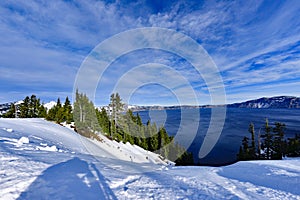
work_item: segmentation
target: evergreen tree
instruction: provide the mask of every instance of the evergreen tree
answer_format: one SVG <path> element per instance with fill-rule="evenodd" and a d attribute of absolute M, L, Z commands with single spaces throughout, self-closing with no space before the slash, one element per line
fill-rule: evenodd
<path fill-rule="evenodd" d="M 74 116 L 74 121 L 78 132 L 97 131 L 101 130 L 98 121 L 96 114 L 95 109 L 93 102 L 91 102 L 85 94 L 80 94 L 77 90 L 76 92 L 76 99 L 74 103 L 74 112 L 73 110 Z"/>
<path fill-rule="evenodd" d="M 263 154 L 256 156 L 258 157 L 253 157 L 252 148 L 255 144 L 255 139 L 253 146 L 253 141 L 254 125 L 250 123 L 249 130 L 251 134 L 251 146 L 248 145 L 249 138 L 245 137 L 243 138 L 242 145 L 239 150 L 238 156 L 238 160 L 266 159 L 281 159 L 285 156 L 289 156 L 293 157 L 296 156 L 300 156 L 300 137 L 296 134 L 295 138 L 288 138 L 288 142 L 284 139 L 284 134 L 286 127 L 284 123 L 275 122 L 275 127 L 270 127 L 267 118 L 266 120 L 264 130 L 265 134 L 261 135 L 263 141 L 260 146 L 260 138 L 258 138 L 258 147 L 257 151 L 260 152 L 261 149 Z M 274 133 L 272 135 L 271 131 Z M 259 134 L 258 136 L 260 136 L 260 132 Z"/>
<path fill-rule="evenodd" d="M 250 132 L 251 136 L 251 146 L 249 150 L 249 152 L 251 159 L 256 159 L 256 152 L 255 137 L 254 124 L 252 123 L 250 123 L 248 131 Z"/>
<path fill-rule="evenodd" d="M 287 156 L 294 157 L 299 157 L 300 155 L 300 135 L 298 134 L 296 134 L 294 138 L 288 138 L 287 150 L 286 152 Z"/>
<path fill-rule="evenodd" d="M 63 121 L 66 121 L 68 124 L 72 122 L 73 120 L 72 106 L 70 102 L 68 97 L 66 97 L 65 102 L 63 106 Z"/>
<path fill-rule="evenodd" d="M 96 108 L 96 113 L 99 124 L 103 133 L 110 134 L 110 123 L 109 118 L 105 109 L 103 108 L 102 107 L 101 111 L 97 109 Z"/>
<path fill-rule="evenodd" d="M 273 156 L 273 159 L 283 159 L 281 158 L 285 156 L 285 146 L 284 135 L 284 131 L 286 127 L 285 124 L 277 122 L 275 122 L 275 128 L 273 128 L 274 136 L 274 142 L 273 146 L 275 153 Z"/>
<path fill-rule="evenodd" d="M 272 129 L 269 125 L 268 119 L 266 119 L 265 126 L 264 128 L 265 134 L 260 137 L 264 138 L 265 155 L 265 159 L 271 159 L 272 157 L 273 152 L 272 148 L 273 144 L 273 136 L 271 132 L 271 128 Z"/>
<path fill-rule="evenodd" d="M 20 108 L 20 118 L 28 118 L 29 116 L 29 107 L 30 99 L 27 95 L 23 101 L 23 103 L 21 103 Z"/>
<path fill-rule="evenodd" d="M 54 107 L 50 108 L 47 114 L 46 119 L 50 121 L 55 121 L 56 117 L 56 114 L 57 110 L 55 105 Z"/>
<path fill-rule="evenodd" d="M 159 149 L 160 148 L 159 145 L 158 132 L 157 127 L 155 122 L 151 125 L 150 134 L 151 136 L 150 141 L 150 145 L 151 143 L 150 147 L 147 147 L 151 150 L 149 151 L 155 151 Z"/>
<path fill-rule="evenodd" d="M 34 118 L 38 116 L 37 107 L 40 106 L 36 104 L 38 104 L 37 99 L 35 95 L 32 95 L 30 98 L 28 105 L 28 116 L 26 117 L 33 118 Z"/>
<path fill-rule="evenodd" d="M 237 155 L 237 159 L 240 161 L 245 160 L 245 158 L 243 148 L 241 145 L 239 148 L 239 153 Z"/>
<path fill-rule="evenodd" d="M 251 150 L 251 147 L 249 147 L 249 138 L 245 136 L 242 141 L 242 146 L 240 146 L 240 148 L 239 152 L 237 156 L 238 156 L 238 160 L 252 160 L 253 158 Z"/>
<path fill-rule="evenodd" d="M 145 127 L 145 136 L 146 140 L 145 138 L 147 145 L 147 150 L 153 151 L 152 145 L 151 142 L 151 125 L 150 120 L 148 120 Z"/>
<path fill-rule="evenodd" d="M 11 103 L 10 107 L 7 113 L 3 114 L 2 117 L 7 118 L 15 118 L 16 116 L 16 107 L 14 103 Z"/>
<path fill-rule="evenodd" d="M 185 151 L 177 160 L 175 160 L 176 165 L 178 166 L 182 166 L 195 165 L 194 159 L 193 158 L 193 154 L 190 152 Z"/>
<path fill-rule="evenodd" d="M 46 118 L 47 114 L 47 110 L 43 105 L 39 103 L 40 101 L 40 99 L 38 99 L 37 108 L 38 112 L 38 116 L 36 117 L 42 118 Z"/>
<path fill-rule="evenodd" d="M 109 106 L 112 110 L 112 112 L 110 116 L 111 121 L 111 125 L 115 127 L 111 127 L 111 136 L 114 137 L 117 132 L 117 127 L 120 117 L 120 115 L 123 110 L 124 105 L 120 96 L 117 92 L 116 94 L 112 93 L 110 97 L 110 102 Z"/>

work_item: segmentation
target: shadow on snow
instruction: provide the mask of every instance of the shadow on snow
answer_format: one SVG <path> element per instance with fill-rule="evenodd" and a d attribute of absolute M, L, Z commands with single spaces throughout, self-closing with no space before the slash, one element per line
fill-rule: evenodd
<path fill-rule="evenodd" d="M 107 184 L 103 175 L 97 169 L 94 164 L 90 164 L 76 157 L 67 161 L 59 163 L 48 168 L 39 176 L 36 179 L 19 197 L 20 200 L 25 199 L 116 199 L 114 194 Z"/>

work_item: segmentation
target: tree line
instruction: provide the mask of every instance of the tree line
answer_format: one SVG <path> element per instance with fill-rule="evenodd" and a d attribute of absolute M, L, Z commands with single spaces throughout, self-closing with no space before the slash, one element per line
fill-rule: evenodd
<path fill-rule="evenodd" d="M 55 121 L 56 123 L 60 123 L 65 121 L 70 124 L 73 120 L 72 106 L 67 96 L 63 105 L 62 105 L 60 101 L 60 98 L 57 99 L 56 105 L 51 108 L 48 111 L 41 102 L 39 98 L 37 98 L 34 94 L 29 97 L 30 96 L 26 96 L 22 102 L 23 103 L 17 104 L 11 103 L 9 110 L 4 114 L 0 117 L 9 118 L 44 118 L 50 121 Z"/>
<path fill-rule="evenodd" d="M 284 156 L 293 157 L 300 157 L 300 135 L 296 134 L 294 138 L 285 138 L 285 133 L 286 127 L 285 123 L 275 122 L 274 126 L 269 125 L 268 119 L 266 119 L 264 126 L 259 131 L 256 139 L 254 124 L 250 123 L 248 131 L 250 134 L 250 138 L 246 136 L 242 139 L 242 144 L 237 155 L 237 159 L 240 160 L 281 160 Z"/>
<path fill-rule="evenodd" d="M 163 126 L 158 128 L 155 123 L 151 123 L 149 119 L 146 124 L 143 124 L 139 113 L 134 114 L 130 109 L 125 112 L 123 103 L 119 94 L 117 93 L 110 96 L 109 110 L 108 111 L 104 108 L 95 108 L 93 102 L 89 100 L 87 96 L 76 91 L 76 98 L 74 104 L 74 119 L 77 131 L 81 134 L 87 137 L 98 137 L 93 133 L 96 131 L 100 131 L 110 139 L 125 143 L 128 142 L 139 146 L 146 150 L 148 150 L 159 154 L 163 157 L 174 161 L 178 165 L 190 165 L 194 164 L 192 153 L 187 152 L 184 148 L 174 141 L 172 136 L 169 136 L 166 130 Z"/>
<path fill-rule="evenodd" d="M 146 150 L 160 154 L 163 157 L 173 161 L 178 165 L 194 165 L 193 154 L 188 152 L 174 140 L 173 136 L 169 136 L 166 130 L 163 126 L 159 127 L 154 123 L 150 123 L 150 119 L 146 124 L 143 124 L 139 113 L 134 114 L 131 110 L 124 111 L 124 105 L 119 94 L 118 93 L 110 95 L 110 102 L 108 106 L 111 110 L 108 114 L 104 108 L 100 109 L 95 107 L 92 101 L 86 95 L 76 91 L 75 101 L 73 107 L 68 97 L 67 96 L 63 104 L 59 98 L 58 98 L 55 105 L 48 110 L 34 94 L 30 96 L 25 97 L 20 104 L 16 104 L 12 103 L 7 113 L 4 114 L 0 117 L 11 118 L 44 118 L 49 121 L 53 121 L 57 123 L 67 122 L 68 123 L 75 122 L 76 131 L 83 136 L 96 139 L 101 140 L 97 133 L 97 132 L 101 132 L 110 139 L 125 143 L 128 142 L 133 145 L 137 145 Z"/>

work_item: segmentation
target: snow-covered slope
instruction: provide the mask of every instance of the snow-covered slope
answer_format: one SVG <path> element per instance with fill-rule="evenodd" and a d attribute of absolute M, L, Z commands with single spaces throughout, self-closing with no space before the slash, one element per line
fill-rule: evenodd
<path fill-rule="evenodd" d="M 169 166 L 159 159 L 157 155 L 128 144 L 120 144 L 102 137 L 103 142 L 97 142 L 82 137 L 68 128 L 39 119 L 0 119 L 0 199 L 205 199 L 300 199 L 300 160 L 296 159 L 280 161 L 258 161 L 240 162 L 230 166 L 216 168 L 212 167 L 181 167 Z"/>

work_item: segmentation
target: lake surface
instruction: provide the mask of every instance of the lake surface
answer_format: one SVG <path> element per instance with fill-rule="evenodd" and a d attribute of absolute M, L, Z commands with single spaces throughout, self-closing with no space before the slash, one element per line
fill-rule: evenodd
<path fill-rule="evenodd" d="M 201 109 L 167 110 L 159 110 L 141 111 L 139 112 L 144 124 L 149 119 L 159 125 L 164 125 L 169 135 L 176 135 L 180 129 L 184 134 L 184 137 L 177 138 L 177 142 L 185 144 L 186 140 L 193 140 L 189 146 L 188 150 L 193 152 L 194 158 L 196 162 L 202 165 L 224 165 L 236 161 L 236 157 L 243 137 L 247 135 L 250 139 L 250 134 L 248 130 L 249 125 L 252 121 L 254 123 L 256 135 L 259 133 L 260 128 L 264 126 L 265 120 L 267 117 L 270 125 L 273 126 L 275 122 L 286 123 L 286 137 L 294 137 L 295 133 L 300 133 L 300 109 L 258 109 L 236 108 L 227 108 L 225 122 L 219 140 L 210 153 L 205 157 L 201 159 L 198 158 L 198 153 L 208 129 L 210 121 L 212 108 L 202 108 Z M 181 119 L 181 113 L 184 113 L 184 119 Z"/>

